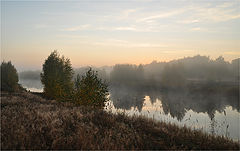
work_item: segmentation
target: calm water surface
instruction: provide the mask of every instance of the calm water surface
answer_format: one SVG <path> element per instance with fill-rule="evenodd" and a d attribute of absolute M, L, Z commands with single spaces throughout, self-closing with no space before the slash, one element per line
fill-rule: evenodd
<path fill-rule="evenodd" d="M 40 80 L 26 80 L 20 79 L 19 81 L 19 85 L 20 83 L 23 87 L 32 92 L 43 92 L 43 86 Z"/>
<path fill-rule="evenodd" d="M 142 115 L 156 120 L 168 122 L 176 124 L 180 126 L 185 126 L 189 127 L 193 129 L 200 129 L 208 133 L 213 134 L 219 135 L 231 138 L 239 142 L 240 134 L 239 132 L 240 120 L 239 98 L 228 96 L 222 96 L 222 94 L 201 94 L 203 93 L 194 94 L 187 92 L 180 91 L 168 92 L 164 92 L 160 90 L 147 90 L 124 88 L 114 88 L 110 88 L 110 100 L 107 104 L 107 108 L 106 110 L 114 113 L 123 112 L 130 116 L 135 115 Z M 36 80 L 20 80 L 20 84 L 28 90 L 35 92 L 42 92 L 43 90 L 41 82 Z"/>
<path fill-rule="evenodd" d="M 152 103 L 149 96 L 145 96 L 144 104 L 141 110 L 141 111 L 136 107 L 131 107 L 131 109 L 125 109 L 117 108 L 114 106 L 112 101 L 110 101 L 107 110 L 116 113 L 124 112 L 128 115 L 132 116 L 133 115 L 141 115 L 160 121 L 162 121 L 176 124 L 180 126 L 185 126 L 189 127 L 193 129 L 200 129 L 208 133 L 226 136 L 238 141 L 240 136 L 239 133 L 239 124 L 240 126 L 239 117 L 240 115 L 238 111 L 233 109 L 231 106 L 226 106 L 226 107 L 223 111 L 223 112 L 216 111 L 214 114 L 214 118 L 211 119 L 208 114 L 209 113 L 204 112 L 200 112 L 198 113 L 190 109 L 191 110 L 186 110 L 185 114 L 181 120 L 177 119 L 177 117 L 173 117 L 170 113 L 165 114 L 161 100 L 157 99 L 156 102 Z"/>

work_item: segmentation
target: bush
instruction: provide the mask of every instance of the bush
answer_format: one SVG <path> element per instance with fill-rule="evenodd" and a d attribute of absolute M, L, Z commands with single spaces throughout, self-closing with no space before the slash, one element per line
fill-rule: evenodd
<path fill-rule="evenodd" d="M 1 91 L 5 91 L 12 92 L 17 91 L 19 87 L 18 82 L 19 81 L 17 71 L 10 61 L 9 62 L 5 62 L 3 61 L 1 65 Z"/>
<path fill-rule="evenodd" d="M 44 87 L 44 94 L 47 98 L 59 100 L 66 100 L 70 99 L 73 89 L 73 84 L 72 80 L 73 76 L 73 70 L 69 59 L 65 59 L 63 55 L 60 59 L 60 56 L 57 51 L 53 51 L 50 55 L 45 61 L 43 65 L 43 71 L 41 74 L 41 81 Z"/>
<path fill-rule="evenodd" d="M 90 68 L 86 73 L 85 75 L 81 77 L 78 74 L 77 77 L 75 80 L 75 92 L 74 99 L 75 103 L 82 105 L 92 106 L 98 108 L 103 108 L 108 100 L 107 96 L 108 96 L 109 93 L 108 92 L 107 84 L 101 80 L 98 76 L 97 72 L 94 71 Z"/>

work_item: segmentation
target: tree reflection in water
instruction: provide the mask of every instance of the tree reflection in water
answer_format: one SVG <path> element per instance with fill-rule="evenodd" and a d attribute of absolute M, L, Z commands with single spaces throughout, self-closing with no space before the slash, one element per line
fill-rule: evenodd
<path fill-rule="evenodd" d="M 115 108 L 128 110 L 132 108 L 137 108 L 141 112 L 145 98 L 145 96 L 149 96 L 152 104 L 156 102 L 157 99 L 161 100 L 163 110 L 165 114 L 170 114 L 173 118 L 176 117 L 178 121 L 181 121 L 184 117 L 187 111 L 191 110 L 197 113 L 207 113 L 212 122 L 214 123 L 214 118 L 216 110 L 220 113 L 225 112 L 224 110 L 227 106 L 231 106 L 235 110 L 239 111 L 240 110 L 238 98 L 238 94 L 234 93 L 233 95 L 228 93 L 229 92 L 223 93 L 212 93 L 208 91 L 205 92 L 201 91 L 195 91 L 183 89 L 179 90 L 174 90 L 152 89 L 142 89 L 134 87 L 126 87 L 122 86 L 120 87 L 111 87 L 110 90 L 111 95 L 110 98 L 112 101 Z"/>
<path fill-rule="evenodd" d="M 143 106 L 143 102 L 145 101 L 145 93 L 139 89 L 139 90 L 135 88 L 131 87 L 111 87 L 110 92 L 111 94 L 110 99 L 113 101 L 113 105 L 117 108 L 128 110 L 132 108 L 131 107 L 137 108 L 140 112 L 141 111 Z"/>

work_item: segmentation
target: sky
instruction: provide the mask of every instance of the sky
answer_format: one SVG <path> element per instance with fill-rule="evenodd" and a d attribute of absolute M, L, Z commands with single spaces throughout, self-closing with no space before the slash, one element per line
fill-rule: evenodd
<path fill-rule="evenodd" d="M 235 59 L 240 57 L 240 0 L 178 0 L 73 0 L 65 1 L 61 0 L 41 1 L 35 1 L 1 1 L 1 61 L 11 61 L 19 71 L 26 70 L 41 69 L 44 62 L 51 52 L 56 50 L 62 55 L 70 59 L 73 67 L 88 66 L 101 66 L 127 63 L 134 64 L 146 64 L 150 63 L 154 60 L 159 61 L 167 61 L 171 60 L 199 54 L 209 56 L 214 59 L 221 55 L 228 61 Z"/>

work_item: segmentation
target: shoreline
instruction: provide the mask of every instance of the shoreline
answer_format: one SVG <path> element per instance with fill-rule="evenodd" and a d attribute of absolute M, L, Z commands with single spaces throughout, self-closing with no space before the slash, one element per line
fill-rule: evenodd
<path fill-rule="evenodd" d="M 223 137 L 210 135 L 197 130 L 193 131 L 188 128 L 176 126 L 177 125 L 162 122 L 158 122 L 141 116 L 129 117 L 124 114 L 119 114 L 115 115 L 101 110 L 93 110 L 92 108 L 81 106 L 76 106 L 73 104 L 65 102 L 58 102 L 54 100 L 46 100 L 36 95 L 26 92 L 11 94 L 1 92 L 1 121 L 2 125 L 1 130 L 1 148 L 4 149 L 108 149 L 181 149 L 185 150 L 194 149 L 234 149 L 238 150 L 240 146 L 239 142 L 234 141 Z"/>

